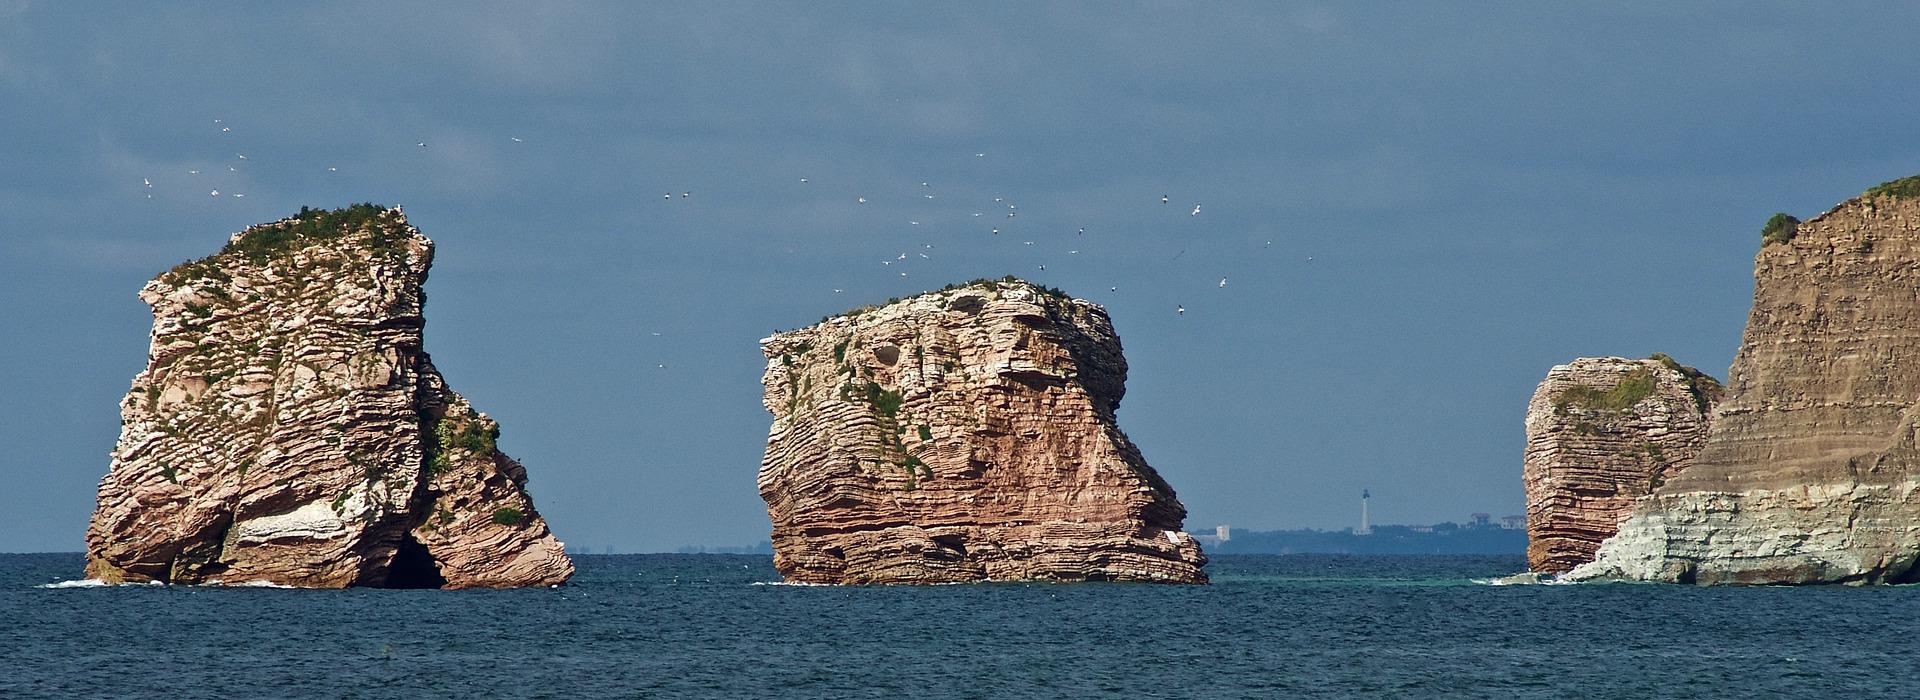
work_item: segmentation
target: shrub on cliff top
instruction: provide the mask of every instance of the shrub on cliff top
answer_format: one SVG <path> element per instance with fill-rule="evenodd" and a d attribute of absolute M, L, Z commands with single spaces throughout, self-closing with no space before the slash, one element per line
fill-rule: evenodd
<path fill-rule="evenodd" d="M 1711 402 L 1719 397 L 1723 390 L 1722 384 L 1715 378 L 1695 368 L 1682 365 L 1664 353 L 1655 352 L 1648 359 L 1660 362 L 1666 367 L 1683 375 L 1686 379 L 1689 392 L 1701 413 L 1706 413 L 1709 409 Z"/>
<path fill-rule="evenodd" d="M 1916 175 L 1883 183 L 1867 190 L 1863 196 L 1885 196 L 1898 199 L 1905 199 L 1920 198 L 1920 175 Z"/>
<path fill-rule="evenodd" d="M 1797 227 L 1801 222 L 1797 218 L 1785 213 L 1775 213 L 1764 225 L 1761 233 L 1764 243 L 1785 243 L 1791 240 L 1797 233 Z"/>

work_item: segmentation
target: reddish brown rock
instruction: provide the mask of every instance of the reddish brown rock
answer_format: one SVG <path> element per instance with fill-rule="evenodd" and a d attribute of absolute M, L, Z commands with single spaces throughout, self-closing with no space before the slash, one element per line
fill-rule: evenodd
<path fill-rule="evenodd" d="M 1590 561 L 1602 542 L 1614 534 L 1636 500 L 1689 466 L 1705 441 L 1720 387 L 1714 379 L 1659 354 L 1652 359 L 1586 358 L 1552 368 L 1531 399 L 1527 412 L 1524 481 L 1528 507 L 1529 569 L 1536 572 L 1559 573 Z"/>
<path fill-rule="evenodd" d="M 1185 508 L 1114 422 L 1128 368 L 1104 309 L 1012 278 L 970 284 L 854 312 L 763 340 L 765 407 L 775 416 L 758 482 L 772 521 L 776 568 L 790 581 L 820 583 L 926 583 L 1003 580 L 1205 582 L 1204 556 L 1195 541 L 1180 530 Z"/>
<path fill-rule="evenodd" d="M 1920 446 L 1920 295 L 1920 176 L 1884 184 L 1804 223 L 1782 214 L 1768 223 L 1755 263 L 1754 302 L 1713 428 L 1696 461 L 1639 503 L 1591 562 L 1568 573 L 1571 579 L 1622 579 L 1720 584 L 1895 583 L 1920 579 Z"/>
<path fill-rule="evenodd" d="M 561 584 L 572 574 L 572 564 L 529 500 L 522 465 L 494 449 L 498 425 L 448 388 L 422 348 L 423 289 L 433 245 L 396 210 L 360 205 L 332 212 L 313 211 L 237 233 L 222 252 L 164 273 L 140 292 L 155 314 L 148 364 L 121 405 L 123 429 L 88 532 L 88 576 L 108 581 L 157 581 L 195 584 L 261 582 L 307 587 L 507 587 Z"/>

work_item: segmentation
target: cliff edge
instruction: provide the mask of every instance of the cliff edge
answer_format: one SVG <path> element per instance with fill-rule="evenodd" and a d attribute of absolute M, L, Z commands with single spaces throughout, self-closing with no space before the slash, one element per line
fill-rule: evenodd
<path fill-rule="evenodd" d="M 360 205 L 335 211 L 304 210 L 297 216 L 235 233 L 221 253 L 177 267 L 145 285 L 140 294 L 155 314 L 148 362 L 121 403 L 123 428 L 88 531 L 88 576 L 112 582 L 153 581 L 195 584 L 261 582 L 304 587 L 509 587 L 559 584 L 572 575 L 572 564 L 530 501 L 523 466 L 495 449 L 498 425 L 449 388 L 422 349 L 423 290 L 434 246 L 395 209 Z"/>
<path fill-rule="evenodd" d="M 1172 490 L 1116 425 L 1115 413 L 1123 394 L 1127 367 L 1111 323 L 1101 306 L 1008 277 L 972 283 L 856 311 L 763 339 L 765 406 L 774 418 L 758 483 L 772 520 L 776 567 L 788 581 L 819 583 L 926 583 L 1009 580 L 1206 582 L 1199 544 L 1180 530 L 1185 511 Z"/>
<path fill-rule="evenodd" d="M 1892 583 L 1914 581 L 1920 549 L 1920 453 L 1914 444 L 1920 421 L 1920 177 L 1879 186 L 1803 223 L 1782 214 L 1768 222 L 1756 261 L 1754 302 L 1728 382 L 1728 396 L 1696 461 L 1637 504 L 1616 535 L 1602 544 L 1595 561 L 1568 572 L 1571 579 L 1625 579 L 1720 584 Z"/>

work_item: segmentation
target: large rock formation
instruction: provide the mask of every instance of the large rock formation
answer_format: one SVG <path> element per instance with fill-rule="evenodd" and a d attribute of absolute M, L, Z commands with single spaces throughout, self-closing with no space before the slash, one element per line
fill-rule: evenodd
<path fill-rule="evenodd" d="M 1613 578 L 1702 583 L 1866 583 L 1913 581 L 1920 548 L 1920 455 L 1915 445 L 1920 413 L 1920 177 L 1881 186 L 1803 224 L 1781 214 L 1769 223 L 1756 263 L 1755 301 L 1728 381 L 1729 394 L 1696 461 L 1642 501 L 1593 561 L 1567 574 L 1574 579 Z"/>
<path fill-rule="evenodd" d="M 1717 380 L 1658 353 L 1651 359 L 1585 358 L 1552 368 L 1533 396 L 1527 411 L 1524 480 L 1527 500 L 1528 560 L 1533 572 L 1560 573 L 1591 560 L 1602 541 L 1612 536 L 1636 500 L 1689 466 L 1706 439 L 1713 405 L 1722 392 Z"/>
<path fill-rule="evenodd" d="M 217 255 L 176 267 L 145 286 L 140 295 L 155 311 L 148 364 L 121 403 L 123 429 L 88 532 L 88 576 L 109 581 L 261 582 L 310 587 L 501 587 L 559 584 L 572 575 L 572 564 L 531 503 L 522 466 L 494 448 L 498 425 L 448 388 L 422 348 L 422 288 L 432 256 L 432 244 L 396 210 L 359 205 L 332 212 L 302 210 L 300 216 L 243 230 Z"/>
<path fill-rule="evenodd" d="M 994 580 L 1107 580 L 1203 583 L 1205 558 L 1196 542 L 1180 530 L 1185 508 L 1114 422 L 1128 368 L 1106 312 L 1095 304 L 1010 278 L 978 282 L 854 312 L 765 339 L 764 405 L 775 416 L 758 482 L 772 518 L 776 568 L 790 581 L 824 583 L 925 583 Z"/>

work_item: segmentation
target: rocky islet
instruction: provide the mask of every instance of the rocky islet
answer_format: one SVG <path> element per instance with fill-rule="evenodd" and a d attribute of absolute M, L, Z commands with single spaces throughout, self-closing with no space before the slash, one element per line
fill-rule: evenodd
<path fill-rule="evenodd" d="M 1108 316 L 1098 305 L 1014 278 L 983 280 L 848 313 L 765 339 L 764 406 L 774 416 L 758 481 L 772 521 L 776 568 L 790 581 L 813 583 L 937 583 L 993 580 L 1206 582 L 1200 545 L 1180 530 L 1185 508 L 1116 424 L 1115 413 L 1124 394 L 1127 365 Z"/>
<path fill-rule="evenodd" d="M 422 348 L 424 284 L 434 247 L 397 209 L 358 205 L 334 211 L 303 210 L 295 217 L 247 228 L 213 256 L 178 266 L 145 285 L 140 294 L 154 315 L 148 362 L 121 403 L 122 431 L 87 534 L 88 576 L 112 582 L 265 583 L 306 587 L 508 587 L 552 585 L 567 581 L 574 567 L 525 492 L 526 469 L 496 448 L 499 425 L 449 388 Z"/>

